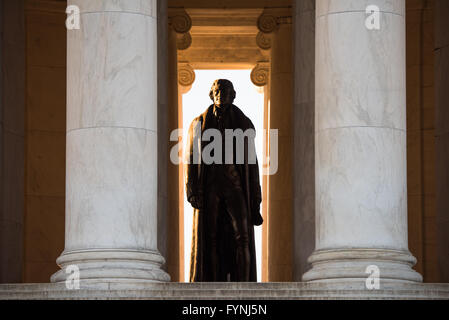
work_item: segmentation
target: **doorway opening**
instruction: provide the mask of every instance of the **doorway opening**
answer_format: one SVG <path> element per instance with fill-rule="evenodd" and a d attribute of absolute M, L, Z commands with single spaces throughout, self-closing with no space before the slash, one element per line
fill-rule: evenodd
<path fill-rule="evenodd" d="M 209 92 L 213 82 L 217 79 L 228 79 L 233 83 L 236 94 L 235 104 L 250 118 L 254 125 L 257 133 L 255 142 L 257 157 L 259 160 L 259 171 L 261 185 L 263 180 L 262 178 L 263 140 L 264 118 L 264 92 L 263 88 L 257 87 L 252 83 L 250 75 L 252 70 L 195 70 L 195 80 L 190 91 L 182 95 L 182 99 L 180 104 L 182 111 L 183 137 L 187 137 L 187 131 L 190 125 L 191 121 L 205 111 L 212 103 L 209 97 Z M 189 282 L 190 259 L 192 236 L 192 225 L 193 209 L 187 201 L 183 183 L 179 188 L 183 188 L 184 200 L 184 215 L 183 219 L 184 229 L 184 237 L 181 241 L 184 251 L 184 277 L 181 281 Z M 254 228 L 255 234 L 256 255 L 257 267 L 257 281 L 261 283 L 262 275 L 262 226 Z M 185 147 L 185 140 L 183 143 Z"/>

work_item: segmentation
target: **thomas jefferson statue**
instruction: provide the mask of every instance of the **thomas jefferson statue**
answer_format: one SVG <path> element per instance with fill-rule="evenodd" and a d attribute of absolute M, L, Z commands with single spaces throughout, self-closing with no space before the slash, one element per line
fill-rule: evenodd
<path fill-rule="evenodd" d="M 263 220 L 260 214 L 261 193 L 258 164 L 254 144 L 255 128 L 251 121 L 233 102 L 236 95 L 233 85 L 229 80 L 215 80 L 209 95 L 214 102 L 204 113 L 194 119 L 189 129 L 189 136 L 187 141 L 185 173 L 187 198 L 194 209 L 192 245 L 190 268 L 190 282 L 257 282 L 254 234 L 254 225 L 258 226 L 262 224 Z M 229 131 L 244 133 L 242 143 L 237 143 L 239 138 L 231 136 L 231 140 L 226 138 Z M 215 141 L 216 135 L 205 137 L 208 131 L 218 133 L 221 141 Z M 221 152 L 211 147 L 210 143 L 222 147 Z M 204 161 L 206 155 L 212 156 L 216 161 Z M 245 134 L 252 131 L 254 134 Z"/>

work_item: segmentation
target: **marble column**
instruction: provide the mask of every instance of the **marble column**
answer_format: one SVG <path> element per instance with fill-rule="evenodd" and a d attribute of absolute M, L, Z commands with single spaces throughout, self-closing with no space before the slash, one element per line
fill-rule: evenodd
<path fill-rule="evenodd" d="M 158 1 L 158 97 L 158 148 L 157 152 L 158 158 L 158 198 L 157 202 L 158 214 L 158 250 L 166 259 L 166 263 L 162 268 L 169 273 L 172 281 L 177 281 L 176 274 L 173 274 L 170 262 L 169 251 L 170 253 L 169 245 L 171 233 L 170 228 L 171 222 L 168 217 L 167 213 L 169 204 L 168 195 L 169 188 L 168 184 L 169 146 L 166 141 L 169 141 L 168 118 L 168 100 L 169 96 L 168 65 L 169 60 L 167 55 L 168 49 L 168 36 L 169 32 L 167 0 Z"/>
<path fill-rule="evenodd" d="M 267 263 L 268 271 L 266 280 L 279 282 L 292 280 L 292 232 L 293 186 L 292 171 L 293 153 L 292 149 L 293 141 L 293 135 L 292 131 L 293 125 L 293 79 L 292 46 L 292 23 L 291 10 L 286 9 L 267 9 L 258 21 L 259 30 L 264 33 L 269 33 L 271 38 L 271 65 L 270 88 L 269 129 L 278 129 L 278 158 L 280 162 L 277 173 L 268 177 L 269 190 L 268 197 L 268 208 L 266 224 L 267 232 Z"/>
<path fill-rule="evenodd" d="M 405 41 L 405 0 L 347 0 L 343 1 L 327 0 L 316 0 L 316 13 L 315 153 L 316 161 L 316 249 L 309 259 L 312 269 L 303 275 L 303 281 L 324 281 L 341 279 L 365 282 L 370 274 L 366 273 L 368 265 L 378 266 L 381 281 L 405 281 L 420 282 L 423 278 L 411 268 L 417 262 L 408 249 L 407 222 L 406 134 Z M 369 30 L 365 25 L 368 15 L 365 10 L 370 4 L 379 7 L 380 30 Z"/>
<path fill-rule="evenodd" d="M 448 232 L 449 226 L 449 92 L 448 88 L 449 78 L 449 34 L 447 30 L 449 29 L 449 1 L 443 0 L 435 0 L 435 86 L 436 90 L 435 101 L 435 112 L 436 164 L 436 204 L 437 226 L 437 241 L 439 277 L 441 282 L 449 282 L 449 236 Z"/>
<path fill-rule="evenodd" d="M 65 250 L 57 260 L 62 269 L 52 276 L 51 282 L 60 282 L 66 279 L 66 266 L 75 264 L 79 268 L 81 282 L 104 281 L 170 281 L 170 276 L 160 269 L 164 261 L 157 249 L 157 139 L 157 0 L 84 1 L 72 0 L 67 4 L 79 6 L 81 13 L 81 29 L 68 31 L 67 64 L 67 141 Z"/>
<path fill-rule="evenodd" d="M 315 0 L 295 0 L 294 5 L 294 97 L 294 126 L 293 130 L 294 140 L 294 199 L 293 222 L 293 281 L 301 281 L 303 275 L 309 268 L 307 261 L 308 257 L 313 253 L 315 246 L 315 155 L 314 151 L 315 143 L 315 123 L 314 119 L 315 103 Z"/>

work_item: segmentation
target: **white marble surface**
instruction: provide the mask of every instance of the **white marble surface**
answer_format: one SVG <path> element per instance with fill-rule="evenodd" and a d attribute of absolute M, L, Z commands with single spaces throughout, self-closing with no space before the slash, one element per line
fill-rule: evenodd
<path fill-rule="evenodd" d="M 115 12 L 106 12 L 100 14 L 82 15 L 82 26 L 80 30 L 68 32 L 68 45 L 67 52 L 68 56 L 67 113 L 67 130 L 82 128 L 106 126 L 140 128 L 151 130 L 157 130 L 157 118 L 156 114 L 157 98 L 157 25 L 156 18 L 140 15 L 132 15 Z"/>
<path fill-rule="evenodd" d="M 406 135 L 404 131 L 366 127 L 328 130 L 317 133 L 316 158 L 316 183 L 317 187 L 316 198 L 317 231 L 316 244 L 316 249 L 324 249 L 345 247 L 372 248 L 393 248 L 405 250 L 408 248 L 407 239 L 407 211 L 406 154 L 405 150 L 406 140 Z"/>
<path fill-rule="evenodd" d="M 307 281 L 328 281 L 339 278 L 350 279 L 366 278 L 363 268 L 371 264 L 380 267 L 380 273 L 389 279 L 420 282 L 423 278 L 411 268 L 417 261 L 408 251 L 407 216 L 406 118 L 405 62 L 405 1 L 378 0 L 374 1 L 344 0 L 317 0 L 316 40 L 316 83 L 315 87 L 316 111 L 315 115 L 316 215 L 316 250 L 309 259 L 313 267 L 302 278 Z M 377 5 L 381 11 L 381 30 L 368 30 L 365 26 L 366 15 L 365 9 L 368 4 Z"/>
<path fill-rule="evenodd" d="M 160 269 L 165 260 L 157 250 L 157 149 L 157 33 L 156 0 L 96 0 L 92 1 L 75 1 L 83 10 L 81 30 L 68 31 L 67 157 L 66 184 L 66 225 L 65 250 L 56 261 L 63 269 L 53 275 L 51 281 L 60 283 L 67 276 L 64 269 L 68 265 L 74 264 L 79 267 L 81 279 L 87 281 L 102 279 L 149 281 L 169 281 L 170 277 Z"/>
<path fill-rule="evenodd" d="M 143 130 L 120 128 L 99 128 L 68 132 L 67 139 L 66 240 L 66 250 L 86 248 L 107 248 L 111 247 L 130 248 L 157 249 L 156 239 L 157 229 L 157 198 L 157 136 L 155 132 Z"/>
<path fill-rule="evenodd" d="M 406 126 L 405 107 L 406 100 L 405 93 L 405 19 L 401 16 L 390 14 L 381 14 L 381 31 L 371 31 L 364 27 L 366 16 L 364 12 L 350 12 L 343 14 L 331 14 L 317 19 L 317 50 L 316 81 L 320 84 L 316 89 L 316 131 L 331 128 L 357 126 L 374 126 L 400 129 L 404 130 Z"/>
<path fill-rule="evenodd" d="M 149 15 L 147 16 L 157 17 L 157 0 L 68 0 L 68 5 L 77 5 L 80 9 L 81 14 L 82 13 L 114 12 L 133 13 L 138 14 Z"/>
<path fill-rule="evenodd" d="M 365 14 L 367 6 L 373 5 L 378 6 L 381 12 L 390 13 L 397 15 L 405 16 L 405 0 L 317 0 L 316 11 L 317 18 L 324 15 L 335 14 L 339 14 L 353 12 L 362 12 Z"/>

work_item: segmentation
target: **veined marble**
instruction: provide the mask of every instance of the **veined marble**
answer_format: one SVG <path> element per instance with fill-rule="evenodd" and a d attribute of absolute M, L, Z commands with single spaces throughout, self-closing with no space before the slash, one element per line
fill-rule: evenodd
<path fill-rule="evenodd" d="M 316 249 L 346 248 L 350 247 L 363 248 L 392 248 L 404 250 L 408 250 L 407 235 L 407 206 L 406 155 L 404 151 L 406 143 L 406 132 L 397 130 L 372 128 L 362 128 L 332 129 L 323 131 L 316 134 L 316 183 L 317 187 L 316 196 L 316 208 L 317 224 Z"/>
<path fill-rule="evenodd" d="M 73 30 L 68 32 L 67 93 L 68 97 L 67 118 L 67 131 L 83 128 L 109 126 L 139 128 L 157 131 L 157 32 L 157 22 L 155 18 L 142 15 L 131 15 L 118 12 L 105 12 L 97 14 L 81 16 L 82 26 L 80 30 Z"/>
<path fill-rule="evenodd" d="M 145 15 L 157 18 L 157 0 L 105 0 L 68 0 L 68 5 L 77 5 L 80 9 L 80 13 L 90 13 L 113 12 L 132 13 Z"/>
<path fill-rule="evenodd" d="M 157 217 L 154 213 L 157 209 L 157 155 L 154 151 L 157 147 L 157 137 L 155 132 L 150 131 L 125 128 L 97 128 L 69 132 L 67 136 L 67 179 L 66 202 L 66 250 L 85 248 L 106 248 L 111 247 L 130 248 L 157 249 L 156 238 L 152 236 L 157 232 Z"/>
<path fill-rule="evenodd" d="M 337 279 L 353 280 L 366 277 L 366 268 L 371 265 L 378 267 L 383 280 L 422 282 L 422 276 L 412 269 L 417 260 L 408 251 L 407 219 L 406 99 L 405 80 L 405 1 L 387 0 L 366 1 L 352 0 L 317 0 L 316 39 L 316 73 L 315 92 L 316 106 L 315 119 L 316 247 L 309 260 L 313 268 L 303 275 L 304 281 L 331 281 Z M 380 8 L 381 30 L 370 30 L 365 27 L 366 5 L 376 5 Z"/>
<path fill-rule="evenodd" d="M 52 276 L 51 282 L 63 282 L 67 277 L 65 266 L 76 265 L 80 271 L 80 278 L 84 281 L 94 281 L 100 279 L 113 279 L 117 281 L 170 281 L 170 276 L 160 269 L 165 260 L 157 250 L 157 177 L 157 27 L 156 0 L 80 0 L 68 2 L 79 6 L 81 10 L 81 29 L 68 31 L 68 73 L 66 211 L 66 227 L 65 250 L 57 260 L 62 269 Z"/>
<path fill-rule="evenodd" d="M 316 81 L 320 84 L 316 89 L 316 131 L 331 128 L 355 126 L 372 126 L 393 128 L 405 130 L 406 126 L 405 106 L 406 102 L 405 89 L 406 85 L 405 62 L 405 20 L 402 16 L 382 13 L 380 17 L 381 21 L 381 30 L 368 30 L 365 26 L 366 12 L 349 12 L 342 14 L 331 14 L 318 18 L 316 22 L 317 34 Z"/>
<path fill-rule="evenodd" d="M 317 0 L 316 9 L 316 16 L 319 17 L 325 15 L 335 14 L 339 14 L 351 12 L 361 12 L 365 13 L 367 7 L 373 5 L 377 6 L 380 10 L 380 12 L 390 13 L 402 16 L 405 16 L 405 0 Z"/>

